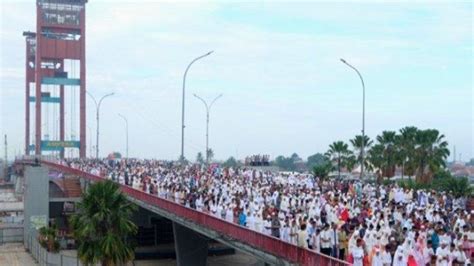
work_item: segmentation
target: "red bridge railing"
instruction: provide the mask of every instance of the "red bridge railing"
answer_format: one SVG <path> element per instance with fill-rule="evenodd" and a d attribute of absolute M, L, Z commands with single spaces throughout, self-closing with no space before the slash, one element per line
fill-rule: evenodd
<path fill-rule="evenodd" d="M 251 246 L 283 259 L 299 265 L 345 266 L 350 264 L 344 261 L 333 258 L 320 253 L 317 253 L 311 250 L 299 247 L 281 240 L 249 229 L 202 212 L 189 208 L 166 199 L 137 190 L 125 185 L 121 185 L 121 190 L 129 196 L 177 215 L 190 220 L 197 224 L 208 228 L 233 239 Z M 42 160 L 41 163 L 65 173 L 73 174 L 79 176 L 95 181 L 103 181 L 105 178 L 60 164 Z"/>

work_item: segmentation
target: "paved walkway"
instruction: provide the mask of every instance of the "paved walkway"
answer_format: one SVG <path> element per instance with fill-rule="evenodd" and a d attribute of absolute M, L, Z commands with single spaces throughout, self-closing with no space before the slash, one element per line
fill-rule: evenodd
<path fill-rule="evenodd" d="M 17 266 L 29 266 L 38 265 L 34 260 L 29 253 L 26 252 L 22 243 L 10 243 L 6 244 L 0 245 L 0 265 Z"/>
<path fill-rule="evenodd" d="M 10 243 L 8 244 L 0 245 L 0 265 L 17 266 L 37 266 L 38 264 L 34 260 L 30 254 L 25 251 L 22 243 Z M 255 258 L 244 253 L 237 252 L 235 255 L 213 256 L 208 257 L 208 266 L 226 266 L 230 265 L 237 266 L 255 266 L 262 265 Z M 176 260 L 170 259 L 163 259 L 161 260 L 139 260 L 135 261 L 135 266 L 176 266 Z M 132 263 L 127 264 L 132 266 Z"/>

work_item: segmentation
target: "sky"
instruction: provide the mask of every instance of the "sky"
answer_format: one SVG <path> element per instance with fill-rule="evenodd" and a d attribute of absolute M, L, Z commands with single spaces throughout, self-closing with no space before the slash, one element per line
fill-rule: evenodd
<path fill-rule="evenodd" d="M 210 113 L 209 140 L 217 160 L 233 156 L 239 158 L 252 154 L 289 155 L 296 151 L 303 159 L 317 152 L 325 152 L 332 141 L 346 141 L 361 132 L 362 88 L 357 73 L 339 61 L 343 58 L 359 69 L 364 78 L 366 89 L 366 134 L 373 139 L 384 130 L 397 130 L 405 126 L 439 129 L 449 144 L 464 161 L 474 157 L 473 26 L 473 6 L 471 2 L 383 1 L 308 2 L 260 1 L 245 2 L 227 1 L 212 2 L 196 1 L 183 2 L 90 0 L 86 7 L 87 90 L 97 98 L 113 91 L 115 95 L 104 100 L 101 108 L 100 155 L 104 156 L 113 151 L 125 152 L 125 126 L 118 114 L 122 114 L 129 119 L 129 157 L 177 159 L 180 153 L 181 141 L 181 101 L 183 73 L 191 60 L 212 50 L 211 55 L 196 62 L 188 72 L 186 83 L 185 157 L 195 159 L 197 152 L 205 152 L 205 107 L 193 94 L 210 101 L 219 94 L 224 94 L 213 106 Z M 24 78 L 25 42 L 21 32 L 35 29 L 35 0 L 1 0 L 0 5 L 1 86 L 0 91 L 0 131 L 9 137 L 9 157 L 21 153 L 24 146 Z M 96 133 L 95 108 L 89 96 L 87 102 L 88 135 Z M 96 145 L 94 140 L 87 140 L 87 145 Z"/>

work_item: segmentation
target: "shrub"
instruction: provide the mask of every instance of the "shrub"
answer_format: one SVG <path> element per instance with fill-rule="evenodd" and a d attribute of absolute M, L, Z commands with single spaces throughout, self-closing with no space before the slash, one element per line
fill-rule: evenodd
<path fill-rule="evenodd" d="M 397 182 L 399 186 L 405 189 L 425 189 L 432 190 L 449 192 L 456 197 L 470 197 L 474 195 L 474 190 L 471 186 L 467 177 L 457 178 L 449 176 L 450 177 L 439 177 L 434 179 L 431 183 L 427 184 L 423 184 L 410 179 L 411 180 L 401 180 Z"/>
<path fill-rule="evenodd" d="M 57 237 L 57 229 L 54 225 L 50 227 L 42 227 L 39 229 L 38 240 L 41 246 L 47 250 L 49 252 L 57 253 L 60 249 L 60 246 L 59 241 Z"/>

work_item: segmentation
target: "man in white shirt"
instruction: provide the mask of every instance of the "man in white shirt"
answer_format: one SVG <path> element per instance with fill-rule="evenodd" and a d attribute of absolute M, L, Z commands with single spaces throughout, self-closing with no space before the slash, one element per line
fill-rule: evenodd
<path fill-rule="evenodd" d="M 441 243 L 441 247 L 439 247 L 436 251 L 436 266 L 449 266 L 450 264 L 450 257 L 451 253 L 449 249 L 448 244 L 446 241 L 442 241 Z"/>
<path fill-rule="evenodd" d="M 321 253 L 325 254 L 329 256 L 331 255 L 332 247 L 332 233 L 330 229 L 328 224 L 325 224 L 323 231 L 322 230 L 320 239 L 321 243 Z"/>
<path fill-rule="evenodd" d="M 351 250 L 351 254 L 353 258 L 353 266 L 363 266 L 363 262 L 365 254 L 364 249 L 362 244 L 363 240 L 359 238 L 358 240 L 357 238 L 357 243 L 355 247 Z"/>
<path fill-rule="evenodd" d="M 451 254 L 452 261 L 454 262 L 455 260 L 456 264 L 457 265 L 468 265 L 470 264 L 470 260 L 467 257 L 465 253 L 462 249 L 462 245 L 457 245 L 459 246 L 456 246 Z"/>

